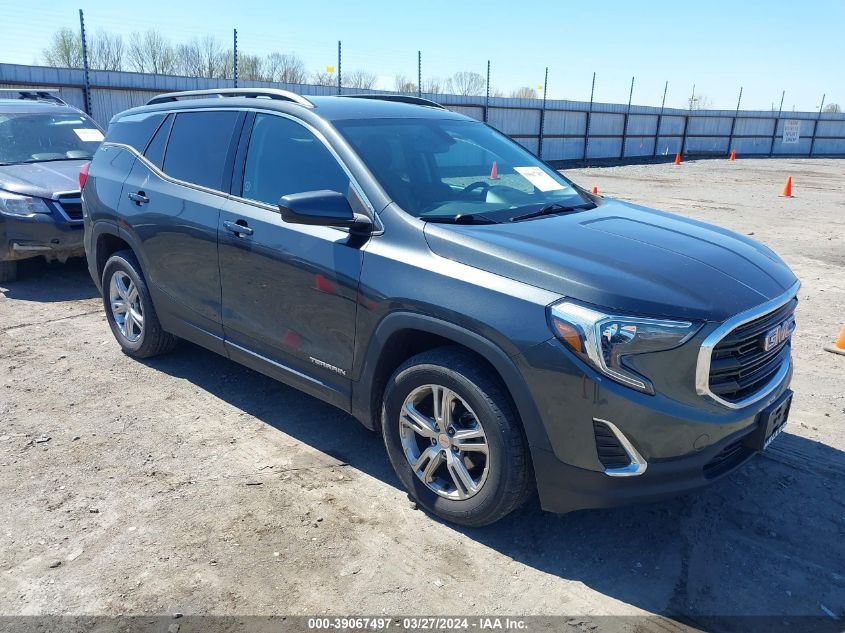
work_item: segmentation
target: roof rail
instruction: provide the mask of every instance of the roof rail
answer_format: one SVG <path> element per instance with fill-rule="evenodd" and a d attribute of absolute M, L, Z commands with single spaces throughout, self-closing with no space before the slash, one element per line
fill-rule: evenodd
<path fill-rule="evenodd" d="M 313 108 L 314 104 L 303 96 L 286 90 L 267 88 L 248 88 L 244 89 L 234 88 L 184 91 L 161 94 L 149 100 L 147 105 L 178 101 L 182 99 L 238 97 L 257 98 L 294 102 L 305 107 Z"/>
<path fill-rule="evenodd" d="M 369 99 L 390 101 L 437 108 L 447 110 L 445 106 L 431 100 L 413 96 L 398 94 L 382 94 L 366 93 L 364 94 L 350 94 L 338 95 L 344 97 Z"/>
<path fill-rule="evenodd" d="M 14 93 L 16 96 L 10 98 L 23 100 L 40 101 L 45 101 L 55 103 L 61 105 L 67 105 L 67 103 L 53 93 L 59 92 L 60 88 L 24 87 L 16 87 L 14 88 L 0 88 L 0 98 L 4 98 L 4 93 Z"/>

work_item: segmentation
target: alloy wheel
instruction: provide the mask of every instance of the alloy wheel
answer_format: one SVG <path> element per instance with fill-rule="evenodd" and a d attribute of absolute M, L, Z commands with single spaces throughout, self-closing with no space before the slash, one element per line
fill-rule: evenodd
<path fill-rule="evenodd" d="M 112 316 L 122 336 L 129 342 L 137 342 L 141 337 L 143 332 L 144 318 L 140 295 L 136 286 L 130 277 L 124 271 L 116 271 L 111 278 L 109 286 L 109 294 Z"/>
<path fill-rule="evenodd" d="M 400 437 L 404 454 L 416 476 L 431 490 L 441 497 L 454 500 L 468 499 L 479 492 L 487 478 L 490 464 L 487 439 L 480 421 L 469 405 L 454 391 L 441 385 L 428 384 L 415 389 L 406 397 L 401 410 L 399 424 Z"/>

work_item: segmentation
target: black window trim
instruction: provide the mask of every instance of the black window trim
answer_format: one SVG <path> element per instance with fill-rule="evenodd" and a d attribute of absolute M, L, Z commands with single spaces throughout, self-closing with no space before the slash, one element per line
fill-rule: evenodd
<path fill-rule="evenodd" d="M 349 178 L 351 185 L 360 199 L 374 223 L 372 235 L 380 235 L 384 228 L 374 206 L 358 181 L 322 132 L 307 122 L 289 114 L 276 111 L 256 108 L 208 107 L 204 108 L 182 108 L 164 111 L 166 115 L 188 112 L 230 111 L 241 112 L 240 129 L 237 122 L 231 140 L 239 139 L 229 147 L 232 159 L 228 175 L 228 191 L 217 190 L 193 183 L 174 178 L 152 163 L 134 147 L 121 143 L 105 141 L 101 146 L 121 148 L 130 152 L 157 176 L 174 184 L 191 188 L 253 206 L 278 212 L 277 206 L 241 197 L 233 192 L 236 170 L 243 172 L 248 144 L 256 113 L 267 114 L 289 119 L 301 125 L 314 134 L 329 151 Z M 349 228 L 331 227 L 347 233 Z M 247 142 L 241 153 L 241 146 L 246 135 Z"/>
<path fill-rule="evenodd" d="M 145 155 L 149 147 L 153 140 L 156 136 L 161 128 L 165 125 L 172 113 L 165 113 L 165 115 L 156 127 L 144 145 L 143 150 L 140 152 Z M 168 135 L 169 138 L 169 132 Z M 166 148 L 166 142 L 165 145 Z"/>
<path fill-rule="evenodd" d="M 170 183 L 195 189 L 207 193 L 223 197 L 228 199 L 233 197 L 230 191 L 219 190 L 179 179 L 167 174 L 160 168 L 151 162 L 135 148 L 123 143 L 104 141 L 100 147 L 111 147 L 120 148 L 130 152 L 157 176 Z M 246 116 L 246 109 L 231 108 L 196 108 L 165 111 L 165 114 L 176 114 L 186 112 L 204 112 L 213 111 L 236 112 L 243 115 L 235 125 L 230 143 L 239 137 L 242 124 Z M 227 156 L 227 164 L 224 168 L 224 180 L 229 183 L 229 189 L 231 185 L 231 165 L 234 161 L 234 142 L 230 147 L 231 156 Z M 168 135 L 168 145 L 170 139 Z"/>
<path fill-rule="evenodd" d="M 164 145 L 161 156 L 162 165 L 158 168 L 163 168 L 164 159 L 172 131 L 173 127 L 173 123 L 175 120 L 175 113 L 167 113 L 165 117 L 147 142 L 142 153 L 145 159 L 147 157 L 147 153 L 153 141 L 159 132 L 164 126 L 168 126 L 167 135 L 164 141 Z M 148 158 L 148 162 L 152 163 Z"/>
<path fill-rule="evenodd" d="M 172 181 L 205 191 L 209 191 L 221 194 L 227 197 L 231 196 L 232 172 L 236 153 L 246 114 L 243 110 L 232 108 L 201 108 L 197 109 L 172 111 L 174 118 L 170 128 L 162 159 L 161 172 L 166 174 L 164 167 L 169 149 L 173 131 L 177 123 L 179 115 L 184 113 L 205 112 L 236 112 L 237 116 L 229 141 L 229 145 L 223 167 L 222 180 L 223 180 L 221 189 L 216 189 L 188 181 L 181 180 L 172 176 L 167 176 Z"/>

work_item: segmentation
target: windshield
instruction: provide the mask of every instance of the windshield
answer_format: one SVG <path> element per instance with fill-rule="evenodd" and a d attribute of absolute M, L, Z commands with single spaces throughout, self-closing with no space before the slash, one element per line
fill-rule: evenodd
<path fill-rule="evenodd" d="M 519 212 L 536 210 L 551 205 L 562 208 L 583 205 L 588 202 L 568 181 L 520 146 L 484 124 L 474 121 L 438 119 L 366 119 L 338 121 L 334 124 L 360 156 L 394 201 L 410 214 L 424 219 L 478 217 L 496 221 Z"/>
<path fill-rule="evenodd" d="M 0 163 L 7 164 L 61 160 L 90 159 L 103 139 L 103 135 L 93 122 L 82 114 L 28 113 L 16 113 L 0 112 Z"/>

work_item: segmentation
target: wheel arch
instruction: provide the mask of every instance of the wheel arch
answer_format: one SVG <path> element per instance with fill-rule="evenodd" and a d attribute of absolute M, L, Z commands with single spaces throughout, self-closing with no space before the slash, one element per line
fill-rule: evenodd
<path fill-rule="evenodd" d="M 531 448 L 549 448 L 549 442 L 538 411 L 521 374 L 512 360 L 503 349 L 489 339 L 455 324 L 430 316 L 407 312 L 395 312 L 385 317 L 374 331 L 362 365 L 360 380 L 353 382 L 352 392 L 351 413 L 369 429 L 379 429 L 382 402 L 385 385 L 397 367 L 410 357 L 427 350 L 446 345 L 462 347 L 480 359 L 499 378 L 511 397 Z"/>
<path fill-rule="evenodd" d="M 89 269 L 97 285 L 101 291 L 102 276 L 105 265 L 109 258 L 116 252 L 123 250 L 131 250 L 139 262 L 143 276 L 147 277 L 141 249 L 137 247 L 136 240 L 125 230 L 110 222 L 96 222 L 92 229 L 92 236 L 91 243 L 94 249 L 94 256 L 89 261 Z"/>

